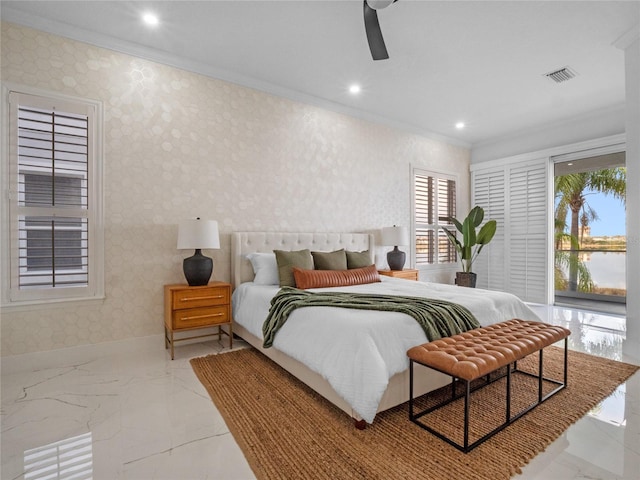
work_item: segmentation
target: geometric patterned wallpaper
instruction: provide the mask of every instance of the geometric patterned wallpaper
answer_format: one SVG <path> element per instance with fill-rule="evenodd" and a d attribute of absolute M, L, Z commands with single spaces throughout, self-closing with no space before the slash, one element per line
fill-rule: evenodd
<path fill-rule="evenodd" d="M 181 259 L 192 253 L 176 250 L 177 224 L 182 219 L 200 217 L 218 220 L 222 249 L 205 251 L 214 261 L 214 279 L 230 280 L 230 232 L 238 230 L 322 231 L 371 232 L 393 224 L 410 225 L 411 165 L 458 175 L 461 212 L 468 207 L 470 153 L 467 149 L 187 71 L 9 23 L 1 23 L 1 80 L 5 82 L 101 101 L 104 109 L 104 152 L 105 300 L 96 304 L 28 308 L 1 313 L 1 354 L 11 355 L 162 333 L 163 329 L 163 284 L 183 282 Z"/>

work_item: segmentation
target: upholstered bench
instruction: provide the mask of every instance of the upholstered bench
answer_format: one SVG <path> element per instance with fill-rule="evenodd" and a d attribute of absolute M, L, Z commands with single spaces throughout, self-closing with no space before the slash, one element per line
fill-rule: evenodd
<path fill-rule="evenodd" d="M 409 416 L 410 420 L 462 451 L 468 452 L 565 387 L 567 383 L 567 338 L 571 332 L 564 328 L 539 322 L 527 321 L 514 319 L 469 331 L 413 347 L 407 353 L 410 360 L 410 385 Z M 471 444 L 469 444 L 470 392 L 506 377 L 506 421 Z M 414 363 L 436 370 L 452 377 L 451 397 L 414 414 Z M 464 397 L 464 423 L 463 444 L 457 443 L 450 438 L 422 422 L 420 418 L 463 397 Z M 511 416 L 511 385 L 512 372 L 538 378 L 538 392 L 536 401 L 515 415 Z M 562 381 L 543 377 L 543 349 L 564 339 L 564 375 Z M 517 361 L 535 352 L 539 352 L 538 374 L 518 370 Z M 543 394 L 543 380 L 557 386 L 550 392 Z M 464 393 L 456 395 L 456 382 L 464 382 Z M 487 378 L 480 385 L 472 388 L 471 383 L 483 377 Z M 503 368 L 507 367 L 505 372 L 491 378 L 491 374 Z"/>

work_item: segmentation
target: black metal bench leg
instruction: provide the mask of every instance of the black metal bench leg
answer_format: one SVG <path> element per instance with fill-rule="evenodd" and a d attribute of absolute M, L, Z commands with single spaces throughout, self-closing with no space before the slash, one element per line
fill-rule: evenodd
<path fill-rule="evenodd" d="M 409 416 L 412 421 L 413 417 L 413 391 L 414 369 L 414 361 L 410 359 L 410 388 L 409 409 Z"/>
<path fill-rule="evenodd" d="M 469 442 L 469 413 L 470 405 L 469 407 L 470 397 L 470 381 L 466 380 L 465 383 L 465 396 L 464 419 L 464 448 L 465 454 L 468 450 Z"/>
<path fill-rule="evenodd" d="M 567 383 L 568 377 L 567 367 L 568 365 L 568 337 L 565 337 L 564 342 L 564 385 L 566 386 L 568 382 Z"/>
<path fill-rule="evenodd" d="M 543 352 L 544 348 L 539 351 L 539 364 L 538 387 L 538 403 L 542 403 L 543 391 Z"/>
<path fill-rule="evenodd" d="M 506 394 L 506 422 L 509 422 L 511 418 L 511 367 L 509 364 L 507 367 Z"/>

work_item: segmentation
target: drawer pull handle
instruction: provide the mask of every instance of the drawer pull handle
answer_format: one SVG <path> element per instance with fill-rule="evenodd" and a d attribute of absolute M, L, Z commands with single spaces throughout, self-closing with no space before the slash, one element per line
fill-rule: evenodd
<path fill-rule="evenodd" d="M 184 317 L 183 316 L 182 320 L 193 320 L 205 318 L 215 317 L 219 317 L 224 315 L 224 313 L 218 313 L 214 314 L 211 314 L 194 316 Z"/>
<path fill-rule="evenodd" d="M 205 300 L 212 299 L 220 299 L 225 297 L 222 295 L 216 295 L 214 296 L 205 296 L 195 297 L 181 298 L 180 300 L 184 302 L 191 301 Z"/>

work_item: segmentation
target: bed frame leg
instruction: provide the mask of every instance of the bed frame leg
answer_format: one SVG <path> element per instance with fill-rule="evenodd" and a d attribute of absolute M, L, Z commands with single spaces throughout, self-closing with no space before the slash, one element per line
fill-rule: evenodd
<path fill-rule="evenodd" d="M 365 420 L 363 419 L 354 419 L 354 424 L 355 428 L 359 430 L 363 430 L 366 429 L 367 424 Z"/>

